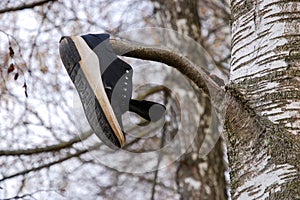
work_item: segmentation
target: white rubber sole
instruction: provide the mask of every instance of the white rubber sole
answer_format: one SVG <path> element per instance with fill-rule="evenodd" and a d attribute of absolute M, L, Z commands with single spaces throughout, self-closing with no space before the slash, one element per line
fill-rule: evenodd
<path fill-rule="evenodd" d="M 106 94 L 102 81 L 101 76 L 101 72 L 100 70 L 98 56 L 90 48 L 84 40 L 84 39 L 79 36 L 71 36 L 72 41 L 74 42 L 77 49 L 81 57 L 79 64 L 82 71 L 93 91 L 106 117 L 109 124 L 116 136 L 119 141 L 121 148 L 125 143 L 125 138 L 120 126 L 111 106 L 107 95 L 100 95 L 102 94 Z"/>

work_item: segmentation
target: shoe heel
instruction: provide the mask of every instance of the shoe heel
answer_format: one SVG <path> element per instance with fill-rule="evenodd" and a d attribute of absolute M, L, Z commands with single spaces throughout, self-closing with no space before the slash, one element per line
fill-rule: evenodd
<path fill-rule="evenodd" d="M 62 37 L 59 43 L 59 51 L 61 59 L 69 75 L 71 75 L 73 70 L 74 70 L 75 66 L 81 59 L 80 55 L 76 48 L 75 44 L 70 37 Z"/>

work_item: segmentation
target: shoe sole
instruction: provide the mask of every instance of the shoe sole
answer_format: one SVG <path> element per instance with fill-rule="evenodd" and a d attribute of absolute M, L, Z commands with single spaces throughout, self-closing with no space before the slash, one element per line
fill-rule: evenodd
<path fill-rule="evenodd" d="M 69 37 L 63 37 L 60 42 L 60 55 L 64 65 L 68 73 L 76 88 L 82 102 L 85 114 L 94 132 L 105 144 L 114 149 L 122 147 L 125 143 L 125 136 L 123 133 L 111 106 L 103 86 L 98 57 L 95 52 L 91 50 L 82 37 L 78 36 L 71 36 Z M 99 66 L 98 68 L 94 66 Z"/>

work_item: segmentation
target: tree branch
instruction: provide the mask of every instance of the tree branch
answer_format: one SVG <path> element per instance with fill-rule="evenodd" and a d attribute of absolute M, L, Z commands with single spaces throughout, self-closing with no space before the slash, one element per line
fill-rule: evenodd
<path fill-rule="evenodd" d="M 70 147 L 74 144 L 83 140 L 87 138 L 94 133 L 92 132 L 94 131 L 90 130 L 82 135 L 83 136 L 77 136 L 68 141 L 57 144 L 44 147 L 40 147 L 28 149 L 12 150 L 1 150 L 0 152 L 0 156 L 7 156 L 24 155 L 30 155 L 35 154 L 48 152 L 61 150 L 61 149 Z"/>
<path fill-rule="evenodd" d="M 37 6 L 40 6 L 44 4 L 50 2 L 54 2 L 59 0 L 43 0 L 41 1 L 34 2 L 27 4 L 25 3 L 21 5 L 14 7 L 10 7 L 2 9 L 0 9 L 0 14 L 8 12 L 17 11 L 27 9 L 33 8 Z"/>
<path fill-rule="evenodd" d="M 213 81 L 209 74 L 206 70 L 199 67 L 192 63 L 189 59 L 182 55 L 176 53 L 170 50 L 151 46 L 147 46 L 139 44 L 135 44 L 119 39 L 110 39 L 110 43 L 113 49 L 118 55 L 131 57 L 140 59 L 160 62 L 175 68 L 176 69 L 192 81 L 210 97 L 210 93 L 211 89 L 218 91 L 223 91 L 217 83 Z"/>
<path fill-rule="evenodd" d="M 34 192 L 22 195 L 17 195 L 13 197 L 2 199 L 0 200 L 14 200 L 21 199 L 23 200 L 28 198 L 31 199 L 35 199 L 34 196 L 36 194 L 42 192 L 54 192 L 63 197 L 60 193 L 55 190 L 51 190 L 52 189 L 48 190 L 38 190 Z"/>
<path fill-rule="evenodd" d="M 34 167 L 30 169 L 26 169 L 22 171 L 18 172 L 8 176 L 4 176 L 4 177 L 0 179 L 0 182 L 7 179 L 13 178 L 18 176 L 27 174 L 30 172 L 38 171 L 44 168 L 48 168 L 56 164 L 61 163 L 69 159 L 76 157 L 78 157 L 83 154 L 93 150 L 99 148 L 99 144 L 96 144 L 88 148 L 82 150 L 78 150 L 77 152 L 72 154 L 68 154 L 68 155 L 55 161 L 43 164 L 37 167 Z"/>

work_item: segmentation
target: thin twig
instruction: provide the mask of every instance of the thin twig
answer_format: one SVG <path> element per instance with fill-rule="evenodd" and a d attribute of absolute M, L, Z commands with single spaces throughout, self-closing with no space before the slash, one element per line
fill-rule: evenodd
<path fill-rule="evenodd" d="M 0 9 L 0 14 L 9 12 L 22 10 L 27 9 L 33 8 L 37 6 L 40 6 L 49 2 L 54 2 L 59 0 L 43 0 L 41 1 L 40 1 L 29 3 L 28 4 L 24 3 L 18 6 L 5 8 L 4 9 Z"/>
<path fill-rule="evenodd" d="M 69 154 L 66 156 L 57 160 L 52 162 L 46 163 L 37 167 L 29 168 L 31 169 L 26 169 L 22 171 L 12 174 L 8 176 L 4 176 L 4 177 L 0 179 L 0 182 L 4 180 L 12 178 L 23 175 L 27 174 L 31 172 L 38 171 L 44 168 L 48 168 L 56 164 L 61 163 L 72 158 L 77 157 L 78 157 L 83 154 L 95 149 L 99 148 L 99 144 L 95 144 L 87 149 L 79 150 L 75 153 L 71 154 Z"/>
<path fill-rule="evenodd" d="M 43 192 L 54 192 L 58 194 L 63 197 L 63 195 L 61 195 L 58 191 L 54 190 L 40 190 L 30 193 L 22 195 L 18 195 L 13 197 L 2 199 L 0 199 L 1 200 L 12 200 L 21 199 L 25 199 L 27 197 L 32 197 L 30 198 L 35 199 L 33 196 L 38 193 Z"/>
<path fill-rule="evenodd" d="M 77 136 L 73 138 L 68 141 L 53 145 L 43 147 L 39 147 L 28 149 L 9 150 L 1 150 L 0 152 L 0 156 L 6 156 L 25 155 L 29 155 L 41 153 L 56 151 L 58 151 L 62 149 L 70 147 L 74 144 L 86 139 L 87 138 L 93 134 L 93 131 L 91 130 L 87 132 L 80 136 Z"/>

